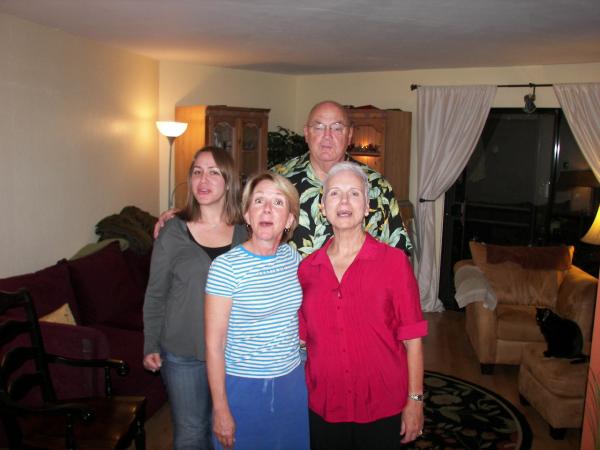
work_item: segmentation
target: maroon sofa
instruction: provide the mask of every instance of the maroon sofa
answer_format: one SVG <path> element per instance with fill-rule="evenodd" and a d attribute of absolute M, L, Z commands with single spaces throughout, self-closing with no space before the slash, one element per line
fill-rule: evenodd
<path fill-rule="evenodd" d="M 151 416 L 166 400 L 166 394 L 160 375 L 145 371 L 142 365 L 143 351 L 143 332 L 142 309 L 145 290 L 149 274 L 150 254 L 139 255 L 129 250 L 120 251 L 119 243 L 115 241 L 94 253 L 74 260 L 62 260 L 54 265 L 33 273 L 8 278 L 0 279 L 0 291 L 14 291 L 20 288 L 27 288 L 31 294 L 39 317 L 43 317 L 68 303 L 78 325 L 68 325 L 40 322 L 46 352 L 77 358 L 113 358 L 125 360 L 130 366 L 130 373 L 124 377 L 112 375 L 113 393 L 120 395 L 144 395 L 147 399 L 147 417 Z M 64 399 L 90 395 L 102 395 L 104 387 L 103 372 L 87 369 L 56 366 L 51 368 L 53 381 L 58 397 Z"/>

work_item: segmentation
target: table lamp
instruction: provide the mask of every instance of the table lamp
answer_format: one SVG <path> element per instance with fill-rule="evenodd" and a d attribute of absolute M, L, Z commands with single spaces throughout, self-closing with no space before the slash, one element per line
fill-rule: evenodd
<path fill-rule="evenodd" d="M 171 193 L 172 159 L 173 144 L 176 138 L 183 134 L 186 131 L 188 124 L 183 122 L 163 121 L 157 121 L 156 124 L 157 128 L 162 135 L 167 137 L 169 144 L 169 158 L 168 181 L 168 209 L 172 208 L 173 204 L 173 199 Z"/>
<path fill-rule="evenodd" d="M 600 208 L 599 206 L 597 213 L 593 222 L 590 228 L 587 232 L 581 239 L 581 241 L 590 244 L 596 245 L 600 245 Z"/>

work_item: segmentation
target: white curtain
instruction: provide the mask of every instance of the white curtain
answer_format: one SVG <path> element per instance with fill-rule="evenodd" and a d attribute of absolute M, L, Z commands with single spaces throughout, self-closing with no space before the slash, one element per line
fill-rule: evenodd
<path fill-rule="evenodd" d="M 600 83 L 579 83 L 577 84 L 555 84 L 554 89 L 555 93 L 564 112 L 572 132 L 583 154 L 591 168 L 596 178 L 600 181 Z"/>
<path fill-rule="evenodd" d="M 417 255 L 418 259 L 417 278 L 419 284 L 422 307 L 424 311 L 442 311 L 444 307 L 438 297 L 439 275 L 436 262 L 435 245 L 435 214 L 434 203 L 456 180 L 466 165 L 480 137 L 496 92 L 496 86 L 479 86 L 433 87 L 420 87 L 417 92 L 418 182 L 418 193 L 419 199 L 416 209 L 417 239 Z"/>

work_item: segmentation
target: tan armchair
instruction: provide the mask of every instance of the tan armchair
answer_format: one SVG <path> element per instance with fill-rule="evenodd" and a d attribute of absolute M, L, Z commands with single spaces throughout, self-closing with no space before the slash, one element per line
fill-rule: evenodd
<path fill-rule="evenodd" d="M 504 249 L 519 249 L 513 255 L 503 259 L 502 254 L 498 259 L 498 253 L 503 247 L 471 243 L 471 249 L 474 260 L 459 261 L 454 267 L 458 304 L 465 303 L 465 299 L 458 296 L 465 294 L 465 286 L 488 286 L 489 293 L 482 289 L 473 291 L 466 305 L 466 332 L 480 362 L 482 374 L 492 374 L 495 364 L 520 364 L 524 348 L 531 343 L 546 343 L 535 320 L 536 307 L 548 307 L 561 316 L 576 321 L 581 329 L 585 343 L 590 343 L 597 285 L 597 279 L 571 264 L 572 248 L 565 247 L 567 253 L 557 259 L 563 259 L 558 263 L 552 263 L 550 254 L 539 254 L 541 248 L 515 247 L 504 247 Z M 522 259 L 529 261 L 523 267 L 514 261 L 524 253 L 530 253 Z M 495 255 L 491 262 L 488 253 L 493 248 Z M 531 264 L 539 265 L 543 266 L 531 268 Z M 460 276 L 462 270 L 467 276 Z M 482 277 L 478 284 L 476 277 Z M 481 270 L 473 270 L 475 265 Z M 490 295 L 495 301 L 490 302 Z"/>

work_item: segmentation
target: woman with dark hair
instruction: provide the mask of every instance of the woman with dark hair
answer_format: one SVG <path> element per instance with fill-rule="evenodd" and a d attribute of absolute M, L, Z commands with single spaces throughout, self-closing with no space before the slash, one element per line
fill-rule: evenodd
<path fill-rule="evenodd" d="M 213 402 L 213 429 L 218 448 L 241 450 L 308 450 L 308 422 L 306 388 L 300 354 L 297 312 L 303 299 L 296 272 L 301 256 L 287 244 L 299 219 L 299 201 L 297 191 L 287 179 L 274 173 L 264 172 L 250 178 L 244 189 L 242 207 L 250 236 L 248 240 L 215 260 L 210 269 L 206 289 L 206 335 L 208 375 Z"/>
<path fill-rule="evenodd" d="M 245 240 L 247 235 L 245 227 L 241 224 L 241 213 L 239 207 L 239 180 L 234 168 L 234 161 L 226 150 L 206 146 L 195 154 L 188 173 L 186 207 L 165 225 L 153 247 L 150 275 L 144 303 L 144 368 L 153 371 L 160 370 L 169 397 L 173 426 L 174 449 L 212 449 L 211 417 L 212 407 L 206 372 L 204 330 L 204 294 L 208 270 L 213 259 Z"/>

